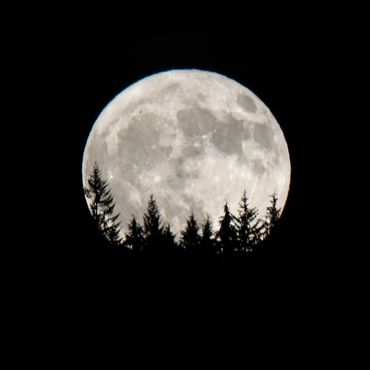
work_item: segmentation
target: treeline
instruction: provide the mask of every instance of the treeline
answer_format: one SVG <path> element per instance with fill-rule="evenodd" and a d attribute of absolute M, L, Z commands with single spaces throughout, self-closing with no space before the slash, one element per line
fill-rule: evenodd
<path fill-rule="evenodd" d="M 122 237 L 119 219 L 119 214 L 114 214 L 115 204 L 107 183 L 101 176 L 101 172 L 96 163 L 88 180 L 88 187 L 84 188 L 92 216 L 99 229 L 110 243 L 116 246 L 124 248 L 132 255 L 153 257 L 160 256 L 187 256 L 203 258 L 214 257 L 228 258 L 249 253 L 269 236 L 272 230 L 277 223 L 280 216 L 280 211 L 277 207 L 277 197 L 272 194 L 270 204 L 267 208 L 265 218 L 258 218 L 257 209 L 250 207 L 245 190 L 242 196 L 238 207 L 237 216 L 231 213 L 226 202 L 223 214 L 219 221 L 219 228 L 215 232 L 209 216 L 200 224 L 191 213 L 189 217 L 184 230 L 180 232 L 179 238 L 173 233 L 169 224 L 163 222 L 158 205 L 152 194 L 150 197 L 142 224 L 134 217 L 129 221 L 126 233 Z"/>

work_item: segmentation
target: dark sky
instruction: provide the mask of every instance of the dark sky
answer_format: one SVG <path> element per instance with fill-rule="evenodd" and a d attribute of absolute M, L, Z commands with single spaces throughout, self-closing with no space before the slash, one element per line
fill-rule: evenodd
<path fill-rule="evenodd" d="M 67 302 L 75 305 L 68 322 L 82 325 L 80 336 L 99 352 L 104 346 L 90 338 L 108 337 L 113 357 L 121 352 L 113 339 L 127 335 L 126 343 L 136 343 L 136 348 L 154 349 L 153 363 L 160 363 L 161 351 L 176 351 L 178 361 L 195 357 L 198 350 L 206 358 L 216 359 L 221 350 L 216 349 L 221 343 L 225 353 L 232 353 L 237 364 L 247 364 L 245 356 L 260 356 L 260 361 L 266 360 L 264 349 L 274 356 L 268 363 L 294 368 L 307 364 L 311 348 L 317 355 L 321 350 L 326 332 L 323 328 L 330 293 L 337 288 L 332 279 L 334 239 L 327 231 L 333 228 L 332 206 L 338 193 L 332 182 L 340 170 L 332 145 L 340 122 L 331 119 L 333 106 L 330 100 L 334 67 L 331 49 L 336 37 L 322 32 L 316 18 L 307 9 L 265 8 L 258 11 L 247 6 L 225 8 L 215 5 L 217 14 L 196 5 L 180 5 L 141 12 L 124 11 L 107 26 L 103 22 L 106 13 L 101 14 L 102 23 L 96 22 L 94 30 L 75 31 L 66 27 L 66 33 L 61 35 L 60 63 L 49 74 L 61 83 L 63 99 L 56 104 L 63 121 L 62 131 L 52 133 L 62 148 L 56 155 L 67 177 L 61 177 L 58 185 L 64 189 L 60 201 L 60 208 L 67 221 L 61 234 L 60 263 L 69 271 L 60 278 L 70 291 Z M 99 113 L 115 95 L 134 82 L 148 75 L 172 68 L 196 68 L 214 71 L 232 78 L 249 88 L 268 106 L 281 126 L 289 147 L 292 169 L 291 188 L 282 220 L 284 243 L 270 255 L 263 255 L 245 282 L 238 282 L 239 291 L 221 281 L 232 272 L 226 271 L 216 278 L 217 284 L 205 272 L 198 285 L 193 281 L 188 287 L 183 280 L 179 288 L 169 275 L 157 280 L 164 286 L 142 285 L 145 278 L 134 275 L 140 282 L 134 282 L 132 276 L 123 282 L 113 281 L 110 270 L 118 269 L 114 261 L 99 256 L 99 250 L 92 248 L 96 240 L 82 192 L 81 168 L 83 151 L 90 130 Z M 229 352 L 223 344 L 245 334 L 245 341 Z M 248 319 L 235 320 L 235 312 L 248 312 Z M 163 350 L 157 342 L 160 331 L 166 337 Z M 318 348 L 312 349 L 308 338 L 314 335 Z M 190 336 L 190 346 L 185 354 L 186 342 L 182 334 Z M 204 342 L 216 345 L 207 352 Z M 244 351 L 250 342 L 254 350 Z M 148 282 L 154 277 L 148 273 Z M 98 326 L 91 328 L 94 320 Z"/>

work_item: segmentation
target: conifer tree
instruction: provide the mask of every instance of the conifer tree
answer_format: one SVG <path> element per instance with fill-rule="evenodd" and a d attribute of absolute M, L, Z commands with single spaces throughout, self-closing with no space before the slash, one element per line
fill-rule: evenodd
<path fill-rule="evenodd" d="M 267 209 L 266 217 L 263 228 L 263 239 L 266 239 L 271 233 L 273 229 L 277 224 L 279 220 L 281 213 L 281 209 L 277 209 L 277 202 L 278 200 L 276 194 L 272 194 L 271 197 L 270 205 Z"/>
<path fill-rule="evenodd" d="M 175 240 L 175 236 L 172 231 L 169 224 L 166 224 L 163 229 L 162 240 L 162 248 L 163 252 L 168 254 L 170 256 L 174 255 L 177 250 L 177 245 Z"/>
<path fill-rule="evenodd" d="M 152 252 L 156 251 L 160 248 L 160 244 L 162 240 L 163 228 L 161 225 L 161 217 L 159 209 L 156 201 L 155 200 L 152 194 L 148 202 L 147 210 L 143 217 L 144 223 L 144 236 L 145 244 L 144 248 Z"/>
<path fill-rule="evenodd" d="M 215 245 L 214 234 L 212 228 L 212 224 L 208 215 L 201 228 L 200 249 L 200 254 L 204 256 L 208 256 L 214 253 L 215 253 Z"/>
<path fill-rule="evenodd" d="M 199 227 L 193 213 L 192 213 L 187 221 L 186 227 L 184 231 L 181 232 L 181 245 L 189 254 L 194 255 L 198 253 L 198 251 L 200 240 L 199 231 Z"/>
<path fill-rule="evenodd" d="M 89 178 L 88 179 L 88 186 L 83 188 L 85 195 L 88 200 L 88 204 L 93 218 L 99 229 L 111 244 L 120 245 L 122 241 L 120 234 L 120 222 L 117 222 L 120 214 L 113 215 L 115 206 L 114 201 L 106 181 L 102 179 L 100 170 L 97 163 L 95 162 L 93 169 Z"/>
<path fill-rule="evenodd" d="M 240 201 L 238 211 L 239 215 L 236 221 L 236 226 L 238 241 L 238 251 L 241 253 L 245 253 L 252 250 L 253 246 L 257 244 L 259 239 L 258 232 L 258 226 L 256 221 L 257 213 L 257 208 L 250 208 L 246 194 L 245 190 Z"/>
<path fill-rule="evenodd" d="M 235 225 L 235 217 L 230 211 L 226 201 L 224 208 L 224 214 L 220 220 L 220 228 L 217 234 L 217 238 L 219 242 L 219 249 L 221 254 L 226 258 L 228 258 L 232 256 L 237 248 L 237 233 Z"/>
<path fill-rule="evenodd" d="M 125 234 L 126 238 L 125 241 L 125 245 L 132 250 L 133 253 L 136 254 L 142 251 L 144 244 L 144 239 L 143 230 L 142 226 L 138 223 L 134 215 L 128 224 L 128 233 Z"/>

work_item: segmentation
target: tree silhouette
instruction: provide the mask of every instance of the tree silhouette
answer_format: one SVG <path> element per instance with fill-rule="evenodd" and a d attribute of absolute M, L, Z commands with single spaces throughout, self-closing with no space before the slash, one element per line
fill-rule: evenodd
<path fill-rule="evenodd" d="M 200 244 L 199 227 L 193 213 L 192 213 L 188 219 L 187 222 L 185 230 L 181 232 L 181 245 L 190 255 L 194 255 L 198 253 L 199 245 Z"/>
<path fill-rule="evenodd" d="M 142 226 L 138 223 L 134 215 L 128 224 L 128 233 L 125 234 L 125 242 L 124 244 L 130 249 L 131 249 L 134 254 L 137 254 L 141 252 L 143 248 L 144 244 L 144 237 L 143 230 Z"/>
<path fill-rule="evenodd" d="M 172 232 L 169 224 L 166 224 L 163 229 L 162 238 L 162 243 L 161 248 L 163 252 L 168 254 L 168 256 L 171 256 L 175 254 L 177 250 L 177 245 L 175 241 L 175 236 Z"/>
<path fill-rule="evenodd" d="M 212 224 L 208 215 L 207 217 L 203 224 L 201 228 L 201 233 L 200 244 L 199 248 L 201 257 L 202 256 L 208 256 L 212 255 L 215 251 L 215 245 L 214 234 L 212 228 Z"/>
<path fill-rule="evenodd" d="M 263 239 L 265 239 L 270 235 L 272 230 L 277 224 L 279 220 L 281 213 L 281 209 L 277 209 L 277 202 L 278 200 L 276 194 L 272 194 L 271 197 L 270 205 L 267 209 L 266 218 L 264 223 L 263 224 Z"/>
<path fill-rule="evenodd" d="M 108 241 L 114 245 L 125 245 L 124 251 L 131 252 L 125 255 L 142 256 L 166 261 L 166 257 L 179 256 L 184 253 L 189 256 L 202 258 L 217 255 L 227 259 L 233 256 L 246 254 L 262 241 L 266 245 L 271 244 L 270 234 L 279 221 L 281 210 L 277 208 L 277 195 L 273 194 L 264 219 L 258 219 L 258 210 L 249 206 L 247 194 L 244 190 L 239 206 L 237 218 L 231 213 L 227 201 L 224 206 L 224 213 L 219 221 L 219 228 L 217 232 L 213 232 L 212 224 L 208 215 L 200 227 L 192 213 L 188 218 L 185 229 L 180 232 L 181 237 L 179 243 L 175 241 L 175 236 L 172 232 L 169 224 L 163 225 L 158 205 L 153 195 L 151 195 L 143 219 L 143 227 L 133 215 L 128 224 L 128 229 L 123 243 L 120 234 L 120 225 L 118 221 L 119 214 L 114 215 L 115 205 L 107 182 L 103 180 L 97 163 L 96 162 L 87 181 L 88 185 L 84 190 L 92 216 L 99 229 Z"/>
<path fill-rule="evenodd" d="M 238 211 L 239 215 L 236 221 L 236 228 L 238 240 L 238 251 L 241 253 L 245 253 L 252 250 L 253 246 L 257 245 L 259 241 L 259 226 L 256 219 L 258 212 L 256 208 L 250 208 L 248 203 L 248 199 L 245 190 L 240 201 Z"/>
<path fill-rule="evenodd" d="M 119 245 L 123 242 L 120 236 L 120 222 L 116 222 L 120 214 L 113 215 L 115 205 L 110 191 L 108 187 L 108 183 L 102 179 L 100 170 L 96 161 L 95 163 L 89 179 L 88 177 L 88 187 L 84 187 L 84 191 L 85 195 L 88 200 L 88 204 L 93 218 L 99 229 L 110 243 L 114 245 Z"/>
<path fill-rule="evenodd" d="M 151 195 L 148 203 L 147 210 L 143 217 L 144 223 L 144 251 L 150 254 L 155 252 L 159 250 L 162 241 L 163 229 L 161 225 L 161 217 L 159 209 L 153 195 Z"/>
<path fill-rule="evenodd" d="M 219 251 L 226 259 L 232 256 L 237 248 L 237 233 L 235 225 L 235 217 L 230 211 L 226 201 L 224 208 L 224 214 L 220 220 L 220 228 L 216 235 L 219 242 Z"/>

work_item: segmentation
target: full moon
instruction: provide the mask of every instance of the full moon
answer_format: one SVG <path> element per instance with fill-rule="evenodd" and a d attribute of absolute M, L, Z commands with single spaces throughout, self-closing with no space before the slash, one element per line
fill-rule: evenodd
<path fill-rule="evenodd" d="M 100 114 L 92 128 L 84 151 L 82 169 L 83 185 L 87 187 L 87 181 L 96 161 L 108 184 L 115 202 L 115 212 L 120 214 L 123 233 L 133 215 L 141 222 L 151 194 L 156 198 L 164 222 L 169 224 L 178 236 L 191 212 L 200 223 L 208 214 L 216 228 L 223 213 L 223 208 L 226 200 L 231 211 L 236 214 L 242 194 L 245 190 L 251 206 L 257 208 L 259 217 L 264 217 L 272 194 L 277 194 L 279 208 L 283 209 L 288 195 L 290 180 L 290 161 L 288 147 L 280 126 L 266 105 L 251 91 L 237 82 L 218 73 L 196 70 L 172 70 L 147 77 L 126 88 L 111 101 Z"/>

